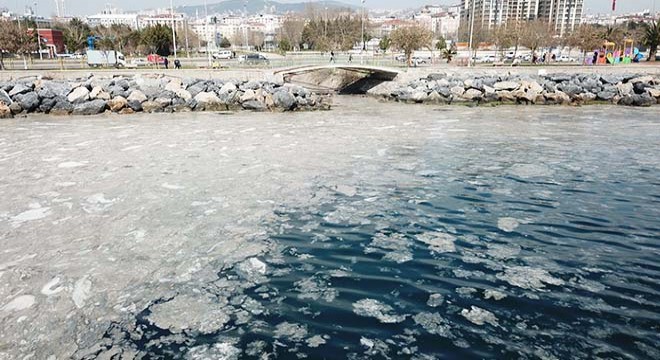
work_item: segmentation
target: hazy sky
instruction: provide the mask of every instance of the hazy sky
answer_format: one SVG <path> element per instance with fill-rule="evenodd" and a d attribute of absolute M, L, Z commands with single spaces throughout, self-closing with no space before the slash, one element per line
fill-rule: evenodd
<path fill-rule="evenodd" d="M 141 8 L 169 7 L 169 0 L 66 0 L 67 14 L 74 15 L 92 14 L 100 12 L 107 2 L 125 10 L 137 10 Z M 55 13 L 54 0 L 0 0 L 0 7 L 7 6 L 10 10 L 22 13 L 26 5 L 34 6 L 36 2 L 38 15 L 47 16 Z M 457 4 L 461 0 L 366 0 L 366 4 L 372 8 L 396 8 L 421 6 L 427 4 Z M 657 10 L 660 10 L 660 0 L 617 0 L 618 12 L 627 12 L 653 8 L 653 1 L 657 1 Z M 590 13 L 609 12 L 612 0 L 585 0 L 585 7 Z M 204 0 L 174 0 L 174 6 L 204 4 Z M 347 3 L 359 4 L 361 0 L 343 0 Z M 301 2 L 310 0 L 278 0 L 282 2 Z M 209 3 L 220 2 L 215 0 L 208 0 Z"/>

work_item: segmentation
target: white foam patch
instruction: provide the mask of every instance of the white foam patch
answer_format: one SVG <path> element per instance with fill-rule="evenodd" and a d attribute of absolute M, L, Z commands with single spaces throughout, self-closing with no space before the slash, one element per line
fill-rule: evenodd
<path fill-rule="evenodd" d="M 40 207 L 38 208 L 34 208 L 21 213 L 11 218 L 11 221 L 15 226 L 25 222 L 39 220 L 51 215 L 51 211 L 49 207 Z"/>
<path fill-rule="evenodd" d="M 438 253 L 447 253 L 456 251 L 455 243 L 456 237 L 450 234 L 442 232 L 428 232 L 416 236 L 417 240 L 424 243 L 428 245 L 431 250 Z"/>
<path fill-rule="evenodd" d="M 401 315 L 393 314 L 394 310 L 392 307 L 377 300 L 371 299 L 363 299 L 353 303 L 353 312 L 359 316 L 376 318 L 383 323 L 400 323 L 406 319 L 407 315 Z"/>
<path fill-rule="evenodd" d="M 162 187 L 169 190 L 182 190 L 186 188 L 184 187 L 179 185 L 175 185 L 166 183 L 164 183 L 160 186 Z"/>
<path fill-rule="evenodd" d="M 508 169 L 509 174 L 523 178 L 546 177 L 552 176 L 555 172 L 547 166 L 540 164 L 516 164 Z"/>
<path fill-rule="evenodd" d="M 58 164 L 58 168 L 73 168 L 82 167 L 86 165 L 86 164 L 79 162 L 65 162 Z"/>
<path fill-rule="evenodd" d="M 550 275 L 546 270 L 524 266 L 514 266 L 505 269 L 504 273 L 499 273 L 495 276 L 501 280 L 505 281 L 511 285 L 530 290 L 539 290 L 544 288 L 546 284 L 558 286 L 563 285 L 564 281 Z"/>
<path fill-rule="evenodd" d="M 2 307 L 2 310 L 7 312 L 16 311 L 20 311 L 25 310 L 30 308 L 34 305 L 36 301 L 34 296 L 30 295 L 23 295 L 17 297 Z"/>
<path fill-rule="evenodd" d="M 520 223 L 521 222 L 517 219 L 509 217 L 504 217 L 498 219 L 497 225 L 500 230 L 507 232 L 512 232 L 517 228 L 519 227 Z"/>
<path fill-rule="evenodd" d="M 481 326 L 487 324 L 494 326 L 499 326 L 498 320 L 494 314 L 488 311 L 481 308 L 472 305 L 470 310 L 464 309 L 461 311 L 461 315 L 471 322 L 477 325 Z"/>
<path fill-rule="evenodd" d="M 50 296 L 55 295 L 64 290 L 65 288 L 60 286 L 60 287 L 53 288 L 60 282 L 60 278 L 56 277 L 42 287 L 41 292 L 43 294 L 47 296 Z"/>

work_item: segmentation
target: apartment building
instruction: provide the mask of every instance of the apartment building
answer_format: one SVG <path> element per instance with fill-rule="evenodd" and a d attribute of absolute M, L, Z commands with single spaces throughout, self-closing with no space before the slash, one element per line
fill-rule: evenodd
<path fill-rule="evenodd" d="M 473 11 L 475 26 L 490 29 L 514 21 L 525 21 L 539 19 L 547 21 L 556 32 L 561 35 L 572 30 L 580 24 L 584 7 L 584 0 L 461 0 L 461 21 L 465 24 L 469 24 L 472 20 L 471 15 Z"/>

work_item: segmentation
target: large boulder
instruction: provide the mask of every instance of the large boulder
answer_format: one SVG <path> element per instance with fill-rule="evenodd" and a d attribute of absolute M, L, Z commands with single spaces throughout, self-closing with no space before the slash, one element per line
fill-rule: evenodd
<path fill-rule="evenodd" d="M 9 105 L 13 102 L 11 98 L 5 90 L 1 89 L 0 90 L 0 103 L 7 105 Z"/>
<path fill-rule="evenodd" d="M 179 90 L 182 89 L 182 80 L 177 78 L 175 78 L 171 80 L 170 81 L 165 87 L 165 90 L 170 91 L 174 93 Z"/>
<path fill-rule="evenodd" d="M 250 89 L 246 89 L 244 94 L 240 97 L 240 101 L 241 103 L 251 101 L 256 99 L 256 94 L 254 90 Z"/>
<path fill-rule="evenodd" d="M 126 98 L 130 95 L 129 94 L 123 87 L 116 85 L 112 86 L 110 86 L 107 90 L 113 98 L 114 97 L 121 96 L 125 98 Z"/>
<path fill-rule="evenodd" d="M 285 110 L 292 110 L 296 103 L 295 97 L 286 90 L 281 90 L 274 93 L 273 96 L 274 105 L 278 108 Z"/>
<path fill-rule="evenodd" d="M 618 83 L 616 86 L 617 89 L 619 94 L 620 95 L 624 97 L 628 96 L 632 96 L 634 93 L 634 88 L 632 84 L 630 83 Z"/>
<path fill-rule="evenodd" d="M 600 79 L 603 83 L 613 85 L 615 85 L 623 81 L 623 77 L 622 77 L 618 75 L 608 74 L 604 74 L 606 75 L 601 75 Z"/>
<path fill-rule="evenodd" d="M 658 88 L 648 88 L 647 91 L 651 97 L 653 97 L 660 100 L 660 89 Z"/>
<path fill-rule="evenodd" d="M 183 89 L 178 89 L 180 90 L 175 91 L 175 95 L 180 98 L 184 100 L 184 101 L 188 101 L 192 99 L 193 98 L 192 94 L 188 91 Z"/>
<path fill-rule="evenodd" d="M 474 88 L 470 88 L 462 94 L 462 98 L 472 101 L 478 101 L 482 99 L 482 95 L 483 95 L 481 91 Z"/>
<path fill-rule="evenodd" d="M 503 82 L 498 82 L 493 85 L 494 88 L 499 91 L 501 90 L 505 90 L 510 91 L 518 89 L 520 86 L 520 84 L 516 82 L 510 81 L 501 81 Z"/>
<path fill-rule="evenodd" d="M 13 98 L 14 96 L 27 93 L 32 91 L 32 86 L 28 86 L 22 83 L 18 83 L 13 86 L 13 88 L 9 91 L 8 95 Z"/>
<path fill-rule="evenodd" d="M 54 107 L 57 102 L 58 101 L 54 98 L 46 98 L 42 99 L 40 104 L 37 110 L 41 113 L 49 113 L 53 107 Z"/>
<path fill-rule="evenodd" d="M 86 87 L 82 86 L 74 89 L 67 97 L 68 101 L 74 104 L 79 104 L 85 102 L 90 99 L 89 98 L 90 92 Z"/>
<path fill-rule="evenodd" d="M 219 94 L 225 94 L 223 93 L 233 92 L 237 91 L 237 86 L 230 82 L 228 82 L 223 85 L 222 86 L 219 91 Z"/>
<path fill-rule="evenodd" d="M 68 115 L 72 113 L 74 108 L 73 104 L 72 104 L 65 98 L 60 98 L 56 103 L 50 110 L 50 114 L 55 115 Z"/>
<path fill-rule="evenodd" d="M 120 87 L 124 90 L 128 90 L 130 86 L 129 81 L 124 78 L 119 78 L 114 80 L 114 86 Z"/>
<path fill-rule="evenodd" d="M 97 99 L 83 103 L 79 103 L 74 106 L 73 113 L 75 115 L 93 115 L 102 113 L 105 109 L 107 104 L 104 100 Z"/>
<path fill-rule="evenodd" d="M 57 97 L 66 97 L 71 91 L 71 86 L 68 82 L 52 81 L 44 81 L 37 88 L 37 93 L 41 99 L 45 99 L 46 98 L 51 99 Z"/>
<path fill-rule="evenodd" d="M 142 103 L 142 102 L 134 100 L 129 100 L 128 103 L 128 107 L 134 112 L 140 112 L 143 110 Z"/>
<path fill-rule="evenodd" d="M 98 86 L 92 89 L 89 95 L 90 99 L 94 100 L 95 99 L 108 100 L 112 99 L 110 93 L 106 92 L 102 87 Z"/>
<path fill-rule="evenodd" d="M 650 96 L 647 92 L 643 94 L 637 94 L 633 95 L 633 105 L 636 106 L 648 107 L 656 104 L 657 102 L 655 98 Z"/>
<path fill-rule="evenodd" d="M 13 116 L 13 114 L 9 106 L 4 103 L 0 102 L 0 119 L 5 119 L 14 117 Z"/>
<path fill-rule="evenodd" d="M 247 110 L 259 111 L 263 111 L 267 109 L 265 103 L 262 102 L 257 100 L 250 100 L 242 103 L 242 107 Z"/>
<path fill-rule="evenodd" d="M 114 112 L 118 112 L 127 107 L 128 103 L 127 99 L 121 96 L 117 96 L 107 102 L 107 104 L 110 110 Z"/>
<path fill-rule="evenodd" d="M 191 95 L 193 98 L 199 94 L 199 93 L 206 92 L 208 88 L 207 84 L 203 81 L 201 81 L 193 84 L 187 88 L 186 89 Z"/>
<path fill-rule="evenodd" d="M 196 109 L 200 110 L 213 111 L 222 110 L 226 109 L 226 105 L 222 103 L 222 102 L 215 93 L 206 92 L 203 92 L 194 97 L 194 99 L 197 104 Z"/>
<path fill-rule="evenodd" d="M 154 101 L 147 101 L 143 103 L 142 102 L 142 107 L 143 111 L 149 113 L 162 112 L 164 107 L 168 105 L 163 106 L 160 102 Z"/>
<path fill-rule="evenodd" d="M 141 103 L 146 101 L 148 100 L 147 96 L 141 91 L 139 90 L 136 90 L 132 91 L 127 99 L 129 102 L 133 102 L 133 101 Z"/>
<path fill-rule="evenodd" d="M 15 96 L 16 102 L 20 104 L 23 109 L 27 112 L 31 112 L 35 110 L 39 107 L 40 101 L 38 95 L 34 92 L 27 92 L 29 93 L 20 94 Z"/>

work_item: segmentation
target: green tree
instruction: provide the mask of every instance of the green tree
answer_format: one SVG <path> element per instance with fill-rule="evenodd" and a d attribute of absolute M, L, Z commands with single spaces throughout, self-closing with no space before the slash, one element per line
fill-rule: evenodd
<path fill-rule="evenodd" d="M 172 31 L 170 27 L 161 25 L 160 24 L 146 28 L 142 31 L 141 42 L 147 48 L 150 53 L 154 53 L 163 56 L 168 56 L 171 54 L 172 40 Z"/>
<path fill-rule="evenodd" d="M 288 39 L 281 39 L 278 44 L 280 51 L 285 52 L 291 51 L 292 47 Z"/>
<path fill-rule="evenodd" d="M 73 18 L 68 24 L 56 24 L 55 27 L 63 32 L 64 43 L 66 48 L 69 53 L 78 52 L 82 52 L 87 46 L 87 39 L 91 34 L 91 30 L 89 26 L 77 18 Z"/>
<path fill-rule="evenodd" d="M 412 63 L 412 56 L 414 51 L 423 48 L 430 48 L 433 37 L 433 33 L 425 28 L 418 25 L 414 25 L 412 26 L 407 26 L 398 28 L 391 33 L 392 44 L 397 48 L 404 51 L 409 67 Z"/>
<path fill-rule="evenodd" d="M 387 51 L 391 46 L 391 39 L 387 36 L 383 36 L 385 37 L 382 37 L 379 43 L 379 47 L 383 52 L 387 52 Z"/>
<path fill-rule="evenodd" d="M 437 40 L 436 44 L 435 45 L 436 50 L 440 50 L 441 51 L 447 49 L 447 44 L 446 39 L 442 36 L 440 36 Z"/>
<path fill-rule="evenodd" d="M 222 37 L 220 44 L 220 47 L 223 48 L 230 48 L 232 45 L 230 41 L 226 37 Z"/>
<path fill-rule="evenodd" d="M 655 62 L 656 60 L 658 46 L 660 45 L 660 20 L 645 24 L 645 28 L 643 40 L 645 46 L 649 47 L 649 56 L 648 61 Z"/>

